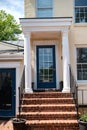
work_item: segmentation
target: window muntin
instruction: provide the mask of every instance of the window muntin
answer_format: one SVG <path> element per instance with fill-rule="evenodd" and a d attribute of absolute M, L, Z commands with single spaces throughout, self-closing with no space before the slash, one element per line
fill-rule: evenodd
<path fill-rule="evenodd" d="M 52 0 L 37 0 L 37 17 L 52 17 L 53 9 L 53 5 Z"/>
<path fill-rule="evenodd" d="M 53 75 L 54 77 L 53 72 L 53 54 L 52 56 L 53 52 L 53 49 L 51 48 L 40 48 L 39 51 L 39 81 L 42 82 L 53 82 Z"/>
<path fill-rule="evenodd" d="M 77 80 L 87 80 L 87 48 L 77 48 Z"/>
<path fill-rule="evenodd" d="M 75 0 L 75 23 L 87 23 L 87 0 Z"/>

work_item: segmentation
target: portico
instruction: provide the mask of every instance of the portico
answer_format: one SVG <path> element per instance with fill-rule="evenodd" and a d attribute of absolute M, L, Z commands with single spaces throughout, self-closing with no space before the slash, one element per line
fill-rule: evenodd
<path fill-rule="evenodd" d="M 30 93 L 32 93 L 33 92 L 32 87 L 32 82 L 34 82 L 34 88 L 37 89 L 40 87 L 39 85 L 43 86 L 39 89 L 44 88 L 54 88 L 58 89 L 59 87 L 59 83 L 62 79 L 63 83 L 63 92 L 70 92 L 70 83 L 69 66 L 70 62 L 69 55 L 69 41 L 68 32 L 70 28 L 72 22 L 72 18 L 66 18 L 40 19 L 35 19 L 31 18 L 27 19 L 25 18 L 19 19 L 22 26 L 24 37 L 24 56 L 25 74 L 25 92 Z M 40 65 L 45 66 L 45 67 L 40 68 Z M 40 60 L 40 58 L 41 56 L 41 59 L 45 59 L 44 60 Z M 49 58 L 48 59 L 48 62 L 47 60 L 45 57 Z M 41 84 L 37 83 L 40 82 Z M 42 62 L 43 64 L 40 63 Z M 54 83 L 53 85 L 51 84 Z M 61 67 L 61 71 L 60 69 Z"/>

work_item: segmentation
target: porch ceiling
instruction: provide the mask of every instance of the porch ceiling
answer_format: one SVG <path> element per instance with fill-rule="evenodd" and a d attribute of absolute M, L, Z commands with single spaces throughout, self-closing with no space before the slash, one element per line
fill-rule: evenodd
<path fill-rule="evenodd" d="M 60 39 L 61 35 L 61 34 L 60 30 L 59 32 L 32 32 L 31 35 L 31 39 L 35 39 L 36 40 L 41 39 L 45 40 L 43 39 Z"/>

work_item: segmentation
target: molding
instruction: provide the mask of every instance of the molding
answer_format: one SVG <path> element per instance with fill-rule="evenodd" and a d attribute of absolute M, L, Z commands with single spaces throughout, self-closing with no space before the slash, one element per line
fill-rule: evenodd
<path fill-rule="evenodd" d="M 12 55 L 8 54 L 10 55 L 0 55 L 0 60 L 23 60 L 24 58 L 24 56 L 22 55 Z"/>
<path fill-rule="evenodd" d="M 0 68 L 13 68 L 20 67 L 20 63 L 21 65 L 20 61 L 18 62 L 13 61 L 15 62 L 13 62 L 9 61 L 11 62 L 7 61 L 9 62 L 5 61 L 7 62 L 0 62 Z"/>
<path fill-rule="evenodd" d="M 37 68 L 36 70 L 37 66 L 36 68 L 37 62 L 36 64 L 37 59 L 36 52 L 36 48 L 39 44 L 40 46 L 43 45 L 41 46 L 46 45 L 55 45 L 55 52 L 56 66 L 56 89 L 58 89 L 59 85 L 58 87 L 59 83 L 59 77 L 58 73 L 59 75 L 59 70 L 58 66 L 59 66 L 58 62 L 59 60 L 57 56 L 58 56 L 58 52 L 57 47 L 59 43 L 59 41 L 57 40 L 43 40 L 45 41 L 41 40 L 35 41 L 34 39 L 33 44 L 33 48 L 35 53 L 34 58 L 34 84 L 35 82 L 34 88 L 37 89 Z"/>
<path fill-rule="evenodd" d="M 49 19 L 39 19 L 41 18 L 37 19 L 29 19 L 23 18 L 25 19 L 20 19 L 20 22 L 22 26 L 23 32 L 24 34 L 28 33 L 27 34 L 30 32 L 41 31 L 60 31 L 65 29 L 66 27 L 68 30 L 71 25 L 72 23 L 72 18 L 57 18 L 51 19 L 53 18 Z"/>
<path fill-rule="evenodd" d="M 11 62 L 7 61 L 9 62 L 5 61 L 7 62 L 0 62 L 0 68 L 4 68 L 2 69 L 9 68 L 15 68 L 16 70 L 16 100 L 15 98 L 16 102 L 15 108 L 16 112 L 15 110 L 16 114 L 18 113 L 19 101 L 18 89 L 20 81 L 20 76 L 21 68 L 20 70 L 21 63 L 19 62 Z"/>

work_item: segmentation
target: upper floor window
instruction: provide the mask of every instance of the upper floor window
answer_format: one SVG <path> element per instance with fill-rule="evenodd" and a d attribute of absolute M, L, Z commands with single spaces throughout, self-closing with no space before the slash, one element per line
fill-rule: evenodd
<path fill-rule="evenodd" d="M 52 17 L 53 11 L 53 0 L 37 0 L 37 17 Z"/>
<path fill-rule="evenodd" d="M 86 23 L 87 21 L 87 0 L 75 0 L 75 23 Z"/>
<path fill-rule="evenodd" d="M 77 80 L 87 80 L 87 46 L 86 48 L 84 47 L 80 48 L 77 48 Z"/>

